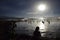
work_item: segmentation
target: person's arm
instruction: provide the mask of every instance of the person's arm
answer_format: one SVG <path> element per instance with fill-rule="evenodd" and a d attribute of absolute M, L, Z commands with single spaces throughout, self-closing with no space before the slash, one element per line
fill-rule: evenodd
<path fill-rule="evenodd" d="M 41 38 L 41 33 L 39 31 L 39 35 Z"/>

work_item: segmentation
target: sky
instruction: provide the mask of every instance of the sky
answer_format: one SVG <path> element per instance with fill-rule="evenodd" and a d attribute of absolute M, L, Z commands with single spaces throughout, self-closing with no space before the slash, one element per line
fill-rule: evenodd
<path fill-rule="evenodd" d="M 4 16 L 15 17 L 38 17 L 45 16 L 49 17 L 54 16 L 60 16 L 60 0 L 0 0 L 0 16 Z M 45 4 L 47 5 L 46 9 L 47 8 L 45 11 L 41 12 L 36 10 L 37 6 L 38 5 L 42 4 L 40 3 Z"/>

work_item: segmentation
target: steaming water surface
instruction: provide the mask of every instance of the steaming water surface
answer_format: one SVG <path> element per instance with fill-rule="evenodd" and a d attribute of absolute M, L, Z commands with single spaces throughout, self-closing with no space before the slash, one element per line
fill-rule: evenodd
<path fill-rule="evenodd" d="M 27 22 L 18 22 L 18 23 L 16 23 L 17 24 L 17 27 L 15 28 L 16 29 L 16 32 L 17 34 L 28 34 L 28 35 L 32 35 L 36 27 L 36 26 L 39 26 L 40 27 L 41 36 L 45 37 L 44 36 L 48 36 L 48 37 L 56 37 L 56 34 L 59 33 L 59 30 L 60 30 L 60 22 L 50 22 L 50 24 L 49 24 L 46 22 L 43 25 L 40 22 L 39 23 L 27 23 Z M 46 32 L 46 33 L 42 33 L 42 32 Z M 43 29 L 41 29 L 41 26 Z M 44 25 L 44 27 L 43 26 Z M 42 26 L 41 25 L 42 25 Z M 51 35 L 50 35 L 51 34 Z"/>

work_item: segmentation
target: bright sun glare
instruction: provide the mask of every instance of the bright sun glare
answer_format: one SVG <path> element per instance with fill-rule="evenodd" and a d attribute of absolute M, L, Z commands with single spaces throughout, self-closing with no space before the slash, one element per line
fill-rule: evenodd
<path fill-rule="evenodd" d="M 40 28 L 41 29 L 45 29 L 45 25 L 42 23 L 41 22 L 39 26 Z"/>
<path fill-rule="evenodd" d="M 40 11 L 44 11 L 46 9 L 46 5 L 42 4 L 40 5 L 38 5 L 38 10 Z"/>
<path fill-rule="evenodd" d="M 45 25 L 41 22 L 37 25 L 40 27 L 40 31 L 45 31 Z"/>

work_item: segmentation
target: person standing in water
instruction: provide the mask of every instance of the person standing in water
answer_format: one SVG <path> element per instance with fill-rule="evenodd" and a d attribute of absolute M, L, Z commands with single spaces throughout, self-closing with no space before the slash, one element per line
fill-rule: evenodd
<path fill-rule="evenodd" d="M 39 30 L 39 27 L 37 26 L 33 34 L 32 40 L 41 40 L 41 34 Z"/>

